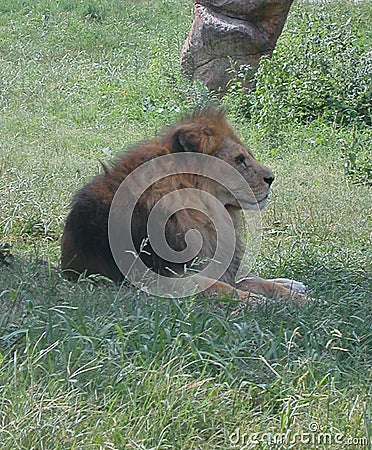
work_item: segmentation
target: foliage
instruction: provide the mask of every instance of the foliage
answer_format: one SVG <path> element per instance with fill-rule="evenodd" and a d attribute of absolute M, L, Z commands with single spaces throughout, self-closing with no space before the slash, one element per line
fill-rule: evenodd
<path fill-rule="evenodd" d="M 344 11 L 335 16 L 321 4 L 314 14 L 304 11 L 297 14 L 296 27 L 291 30 L 279 44 L 272 59 L 265 59 L 258 72 L 255 96 L 254 113 L 260 121 L 267 116 L 290 122 L 297 121 L 305 123 L 318 118 L 340 124 L 371 125 L 372 63 L 370 49 L 361 42 L 357 23 L 352 23 L 352 19 Z"/>
<path fill-rule="evenodd" d="M 372 122 L 372 57 L 370 44 L 371 28 L 369 18 L 372 12 L 370 3 L 331 2 L 327 4 L 317 3 L 316 7 L 302 3 L 294 5 L 285 29 L 271 58 L 263 59 L 254 78 L 254 88 L 250 93 L 245 92 L 243 81 L 252 76 L 248 67 L 243 66 L 236 70 L 237 76 L 231 81 L 229 96 L 226 101 L 234 112 L 239 115 L 243 114 L 272 133 L 296 123 L 306 124 L 312 121 L 320 123 L 328 122 L 335 126 L 351 126 L 360 131 L 361 136 L 355 138 L 355 145 L 352 149 L 346 148 L 340 156 L 344 159 L 346 172 L 354 182 L 371 183 L 372 164 L 367 134 Z"/>
<path fill-rule="evenodd" d="M 371 138 L 370 133 L 363 133 L 353 130 L 353 137 L 351 142 L 348 146 L 343 139 L 340 142 L 341 149 L 344 159 L 344 165 L 347 177 L 356 183 L 366 184 L 372 185 L 372 160 L 370 148 Z"/>
<path fill-rule="evenodd" d="M 372 71 L 372 60 L 368 38 L 370 27 L 367 22 L 371 6 L 366 2 L 359 5 L 342 2 L 342 4 L 317 4 L 316 8 L 303 4 L 295 6 L 272 57 L 263 60 L 255 77 L 255 88 L 252 94 L 247 96 L 247 113 L 260 122 L 307 123 L 318 118 L 337 124 L 371 125 Z M 247 77 L 247 68 L 242 67 L 237 77 Z M 233 89 L 239 88 L 239 83 L 233 82 Z"/>

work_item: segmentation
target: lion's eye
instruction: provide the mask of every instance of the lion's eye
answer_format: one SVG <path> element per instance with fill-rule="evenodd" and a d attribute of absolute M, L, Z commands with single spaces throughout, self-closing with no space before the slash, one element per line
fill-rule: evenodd
<path fill-rule="evenodd" d="M 238 155 L 235 159 L 237 163 L 242 164 L 246 166 L 247 166 L 245 158 L 245 155 L 241 154 L 239 155 Z"/>

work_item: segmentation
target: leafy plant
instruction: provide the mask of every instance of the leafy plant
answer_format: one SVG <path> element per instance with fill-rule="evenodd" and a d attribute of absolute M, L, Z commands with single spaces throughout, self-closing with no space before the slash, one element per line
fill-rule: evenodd
<path fill-rule="evenodd" d="M 347 175 L 353 182 L 372 185 L 372 161 L 370 147 L 370 136 L 366 136 L 359 133 L 354 135 L 351 145 L 344 147 L 344 167 Z"/>
<path fill-rule="evenodd" d="M 359 126 L 371 125 L 372 65 L 371 53 L 365 37 L 361 33 L 359 24 L 362 20 L 364 8 L 368 10 L 368 5 L 352 5 L 345 3 L 334 5 L 320 5 L 310 9 L 304 5 L 295 7 L 284 32 L 271 58 L 263 58 L 255 77 L 255 89 L 250 93 L 242 92 L 239 80 L 244 74 L 245 68 L 238 73 L 230 88 L 230 95 L 238 96 L 245 108 L 245 113 L 257 122 L 266 124 L 271 122 L 276 126 L 281 123 L 306 123 L 319 119 L 343 125 L 352 124 Z"/>

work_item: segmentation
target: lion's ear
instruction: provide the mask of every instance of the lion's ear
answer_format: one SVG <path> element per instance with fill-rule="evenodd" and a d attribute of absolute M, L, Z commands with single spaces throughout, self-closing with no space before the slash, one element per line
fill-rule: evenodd
<path fill-rule="evenodd" d="M 200 144 L 199 139 L 192 130 L 182 129 L 182 128 L 177 130 L 173 136 L 171 145 L 171 149 L 172 153 L 185 152 L 198 152 Z"/>

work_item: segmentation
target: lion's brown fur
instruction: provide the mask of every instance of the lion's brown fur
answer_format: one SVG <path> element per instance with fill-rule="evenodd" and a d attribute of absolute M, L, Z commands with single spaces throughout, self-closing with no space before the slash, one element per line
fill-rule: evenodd
<path fill-rule="evenodd" d="M 250 151 L 245 147 L 220 110 L 214 109 L 204 109 L 165 131 L 162 135 L 149 142 L 138 145 L 121 154 L 108 166 L 104 166 L 104 173 L 100 174 L 78 191 L 72 203 L 62 238 L 62 268 L 67 278 L 76 279 L 81 273 L 92 274 L 101 274 L 119 283 L 123 277 L 112 256 L 108 238 L 108 217 L 113 198 L 122 181 L 140 165 L 162 155 L 183 152 L 198 152 L 217 157 L 235 166 L 247 180 L 255 196 L 250 202 L 256 201 L 264 207 L 270 184 L 274 178 L 270 170 L 256 161 Z M 146 223 L 152 208 L 164 195 L 174 190 L 187 187 L 198 188 L 218 196 L 219 185 L 199 176 L 186 174 L 180 170 L 179 174 L 164 179 L 155 186 L 148 188 L 139 201 L 133 215 L 133 239 L 137 250 L 146 236 Z M 208 226 L 208 218 L 197 210 L 184 209 L 173 215 L 166 227 L 165 234 L 170 246 L 175 250 L 182 250 L 185 246 L 184 235 L 188 229 L 198 229 L 202 234 L 204 240 L 200 258 L 212 258 L 216 243 L 216 236 L 213 227 Z M 235 255 L 227 271 L 220 281 L 222 287 L 219 291 L 225 286 L 235 287 L 234 279 L 241 259 L 241 244 L 238 237 L 235 248 Z M 143 256 L 144 263 L 157 272 L 163 274 L 169 269 L 180 273 L 185 268 L 176 264 L 172 265 L 153 254 Z M 230 215 L 237 230 L 240 225 L 241 210 L 239 205 L 226 201 L 226 209 Z M 243 168 L 238 161 L 243 156 L 248 163 Z"/>

